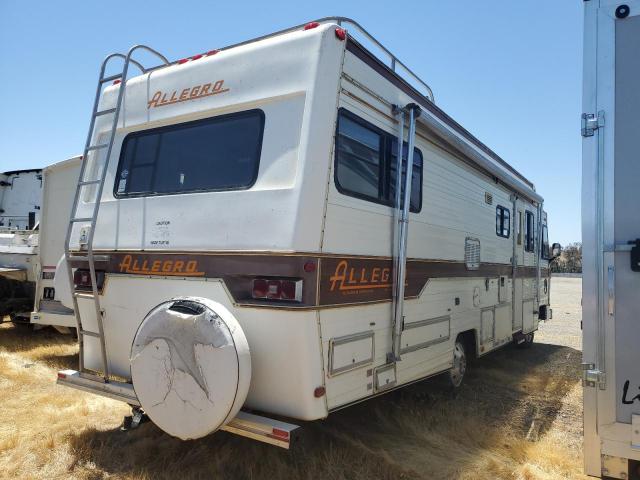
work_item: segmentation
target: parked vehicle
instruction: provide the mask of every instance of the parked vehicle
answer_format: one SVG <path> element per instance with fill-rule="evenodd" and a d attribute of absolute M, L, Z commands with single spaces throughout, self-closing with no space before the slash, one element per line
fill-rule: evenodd
<path fill-rule="evenodd" d="M 12 321 L 29 322 L 29 312 L 33 306 L 38 250 L 38 230 L 4 230 L 0 235 L 0 323 L 8 315 Z"/>
<path fill-rule="evenodd" d="M 11 171 L 0 173 L 0 231 L 12 230 L 32 230 L 38 222 L 41 205 L 42 192 L 42 169 L 28 169 Z"/>
<path fill-rule="evenodd" d="M 182 439 L 197 438 L 222 429 L 288 448 L 295 426 L 262 415 L 302 420 L 322 419 L 336 410 L 445 371 L 453 388 L 461 384 L 469 357 L 481 356 L 512 342 L 530 344 L 540 320 L 551 318 L 547 217 L 535 186 L 437 106 L 429 86 L 351 19 L 325 19 L 172 63 L 149 47 L 136 46 L 125 55 L 123 72 L 112 74 L 103 64 L 82 169 L 68 230 L 65 268 L 56 270 L 55 287 L 63 304 L 76 312 L 80 349 L 80 369 L 58 372 L 59 383 L 125 401 L 134 406 L 134 425 L 144 411 L 162 430 Z M 129 79 L 128 70 L 140 50 L 158 57 L 161 64 Z M 357 38 L 377 47 L 385 58 L 375 57 Z"/>
<path fill-rule="evenodd" d="M 640 40 L 640 3 L 636 0 L 624 1 L 593 0 L 585 2 L 584 55 L 584 84 L 582 126 L 583 146 L 582 204 L 583 238 L 583 326 L 584 444 L 585 472 L 589 475 L 623 479 L 636 478 L 640 475 L 640 368 L 640 329 L 637 324 L 640 317 L 640 226 L 637 204 L 637 181 L 640 176 L 638 156 L 640 141 L 638 137 L 640 102 L 637 85 L 640 72 L 640 61 L 637 51 Z"/>
<path fill-rule="evenodd" d="M 42 169 L 43 187 L 42 216 L 39 227 L 39 249 L 36 266 L 36 272 L 35 301 L 32 305 L 30 320 L 33 325 L 50 325 L 62 332 L 67 333 L 76 326 L 75 316 L 72 310 L 61 303 L 57 297 L 53 282 L 57 264 L 64 252 L 65 236 L 74 195 L 79 175 L 81 163 L 81 156 L 77 156 L 54 164 Z"/>

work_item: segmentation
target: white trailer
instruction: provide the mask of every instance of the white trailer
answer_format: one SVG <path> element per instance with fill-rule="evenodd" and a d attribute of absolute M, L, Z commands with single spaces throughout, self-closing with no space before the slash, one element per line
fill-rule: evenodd
<path fill-rule="evenodd" d="M 583 152 L 582 218 L 583 224 L 583 299 L 584 443 L 585 472 L 590 475 L 624 479 L 638 477 L 640 473 L 640 330 L 637 323 L 640 318 L 640 218 L 637 205 L 637 183 L 640 176 L 640 164 L 638 160 L 640 120 L 640 94 L 638 88 L 640 73 L 640 1 L 590 0 L 585 2 L 584 55 L 584 89 L 582 122 Z"/>
<path fill-rule="evenodd" d="M 39 226 L 39 251 L 37 259 L 35 296 L 35 300 L 30 318 L 33 325 L 50 325 L 64 332 L 76 327 L 75 317 L 71 309 L 62 305 L 57 296 L 53 283 L 57 264 L 64 252 L 65 236 L 74 195 L 79 176 L 82 156 L 76 156 L 67 160 L 53 164 L 43 169 L 42 216 Z"/>
<path fill-rule="evenodd" d="M 431 89 L 355 22 L 339 17 L 311 23 L 172 63 L 148 47 L 133 47 L 126 56 L 122 73 L 110 74 L 103 65 L 69 230 L 65 265 L 56 272 L 55 287 L 63 303 L 76 312 L 80 349 L 80 370 L 59 372 L 58 383 L 123 400 L 134 406 L 137 419 L 143 409 L 160 428 L 181 439 L 195 438 L 223 429 L 287 447 L 295 427 L 254 413 L 304 420 L 322 419 L 336 410 L 445 371 L 452 386 L 460 386 L 469 356 L 480 356 L 511 342 L 529 345 L 540 320 L 551 318 L 547 217 L 535 186 L 434 104 Z M 163 64 L 128 79 L 128 70 L 140 49 L 157 56 Z M 384 58 L 375 57 L 357 38 L 375 46 Z"/>
<path fill-rule="evenodd" d="M 42 194 L 42 169 L 30 169 L 28 170 L 17 170 L 0 173 L 0 230 L 31 230 L 39 222 Z"/>

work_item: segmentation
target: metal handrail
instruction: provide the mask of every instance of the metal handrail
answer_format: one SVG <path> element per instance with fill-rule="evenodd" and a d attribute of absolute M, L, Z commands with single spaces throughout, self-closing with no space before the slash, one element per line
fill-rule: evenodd
<path fill-rule="evenodd" d="M 422 92 L 431 102 L 435 103 L 434 95 L 431 87 L 416 74 L 405 64 L 380 42 L 357 22 L 351 18 L 338 16 L 331 16 L 322 18 L 312 21 L 320 24 L 324 24 L 333 22 L 342 27 L 346 24 L 353 26 L 355 30 L 371 42 L 389 57 L 387 62 L 383 62 L 395 73 L 402 78 L 403 76 L 398 70 L 399 66 L 418 84 L 426 91 Z M 245 45 L 284 34 L 300 30 L 310 22 L 291 27 L 219 48 L 217 50 L 221 51 Z M 177 62 L 167 62 L 167 65 L 163 65 L 145 70 L 143 69 L 144 73 L 160 68 L 172 65 Z M 347 32 L 353 36 L 353 31 Z"/>

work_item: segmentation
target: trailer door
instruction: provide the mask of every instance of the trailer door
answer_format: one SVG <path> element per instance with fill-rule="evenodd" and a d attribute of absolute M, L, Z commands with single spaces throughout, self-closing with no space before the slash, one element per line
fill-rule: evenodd
<path fill-rule="evenodd" d="M 640 326 L 640 246 L 630 245 L 640 238 L 640 216 L 638 212 L 638 196 L 640 177 L 640 58 L 640 0 L 620 2 L 601 0 L 597 2 L 585 2 L 585 21 L 583 125 L 583 321 L 585 470 L 587 474 L 628 478 L 629 472 L 611 472 L 611 457 L 621 458 L 620 465 L 627 465 L 625 459 L 640 460 Z"/>
<path fill-rule="evenodd" d="M 640 150 L 640 58 L 640 16 L 634 16 L 616 22 L 616 76 L 614 168 L 614 244 L 613 261 L 614 291 L 608 294 L 613 295 L 615 324 L 616 362 L 617 418 L 619 422 L 630 423 L 632 414 L 640 415 L 640 302 L 637 297 L 640 292 L 640 274 L 638 260 L 640 249 L 640 218 L 638 212 L 638 194 L 640 182 L 640 161 L 638 157 Z M 639 244 L 632 251 L 630 241 Z"/>

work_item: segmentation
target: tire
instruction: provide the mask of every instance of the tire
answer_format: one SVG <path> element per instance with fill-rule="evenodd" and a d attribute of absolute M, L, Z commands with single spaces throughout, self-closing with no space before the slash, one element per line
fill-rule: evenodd
<path fill-rule="evenodd" d="M 530 332 L 530 333 L 524 335 L 525 340 L 521 343 L 517 344 L 517 348 L 522 349 L 526 349 L 530 348 L 533 344 L 534 340 L 534 332 Z"/>
<path fill-rule="evenodd" d="M 467 359 L 465 346 L 462 338 L 458 337 L 455 343 L 453 353 L 453 366 L 449 371 L 446 376 L 448 386 L 453 389 L 457 389 L 462 385 L 467 368 Z"/>

